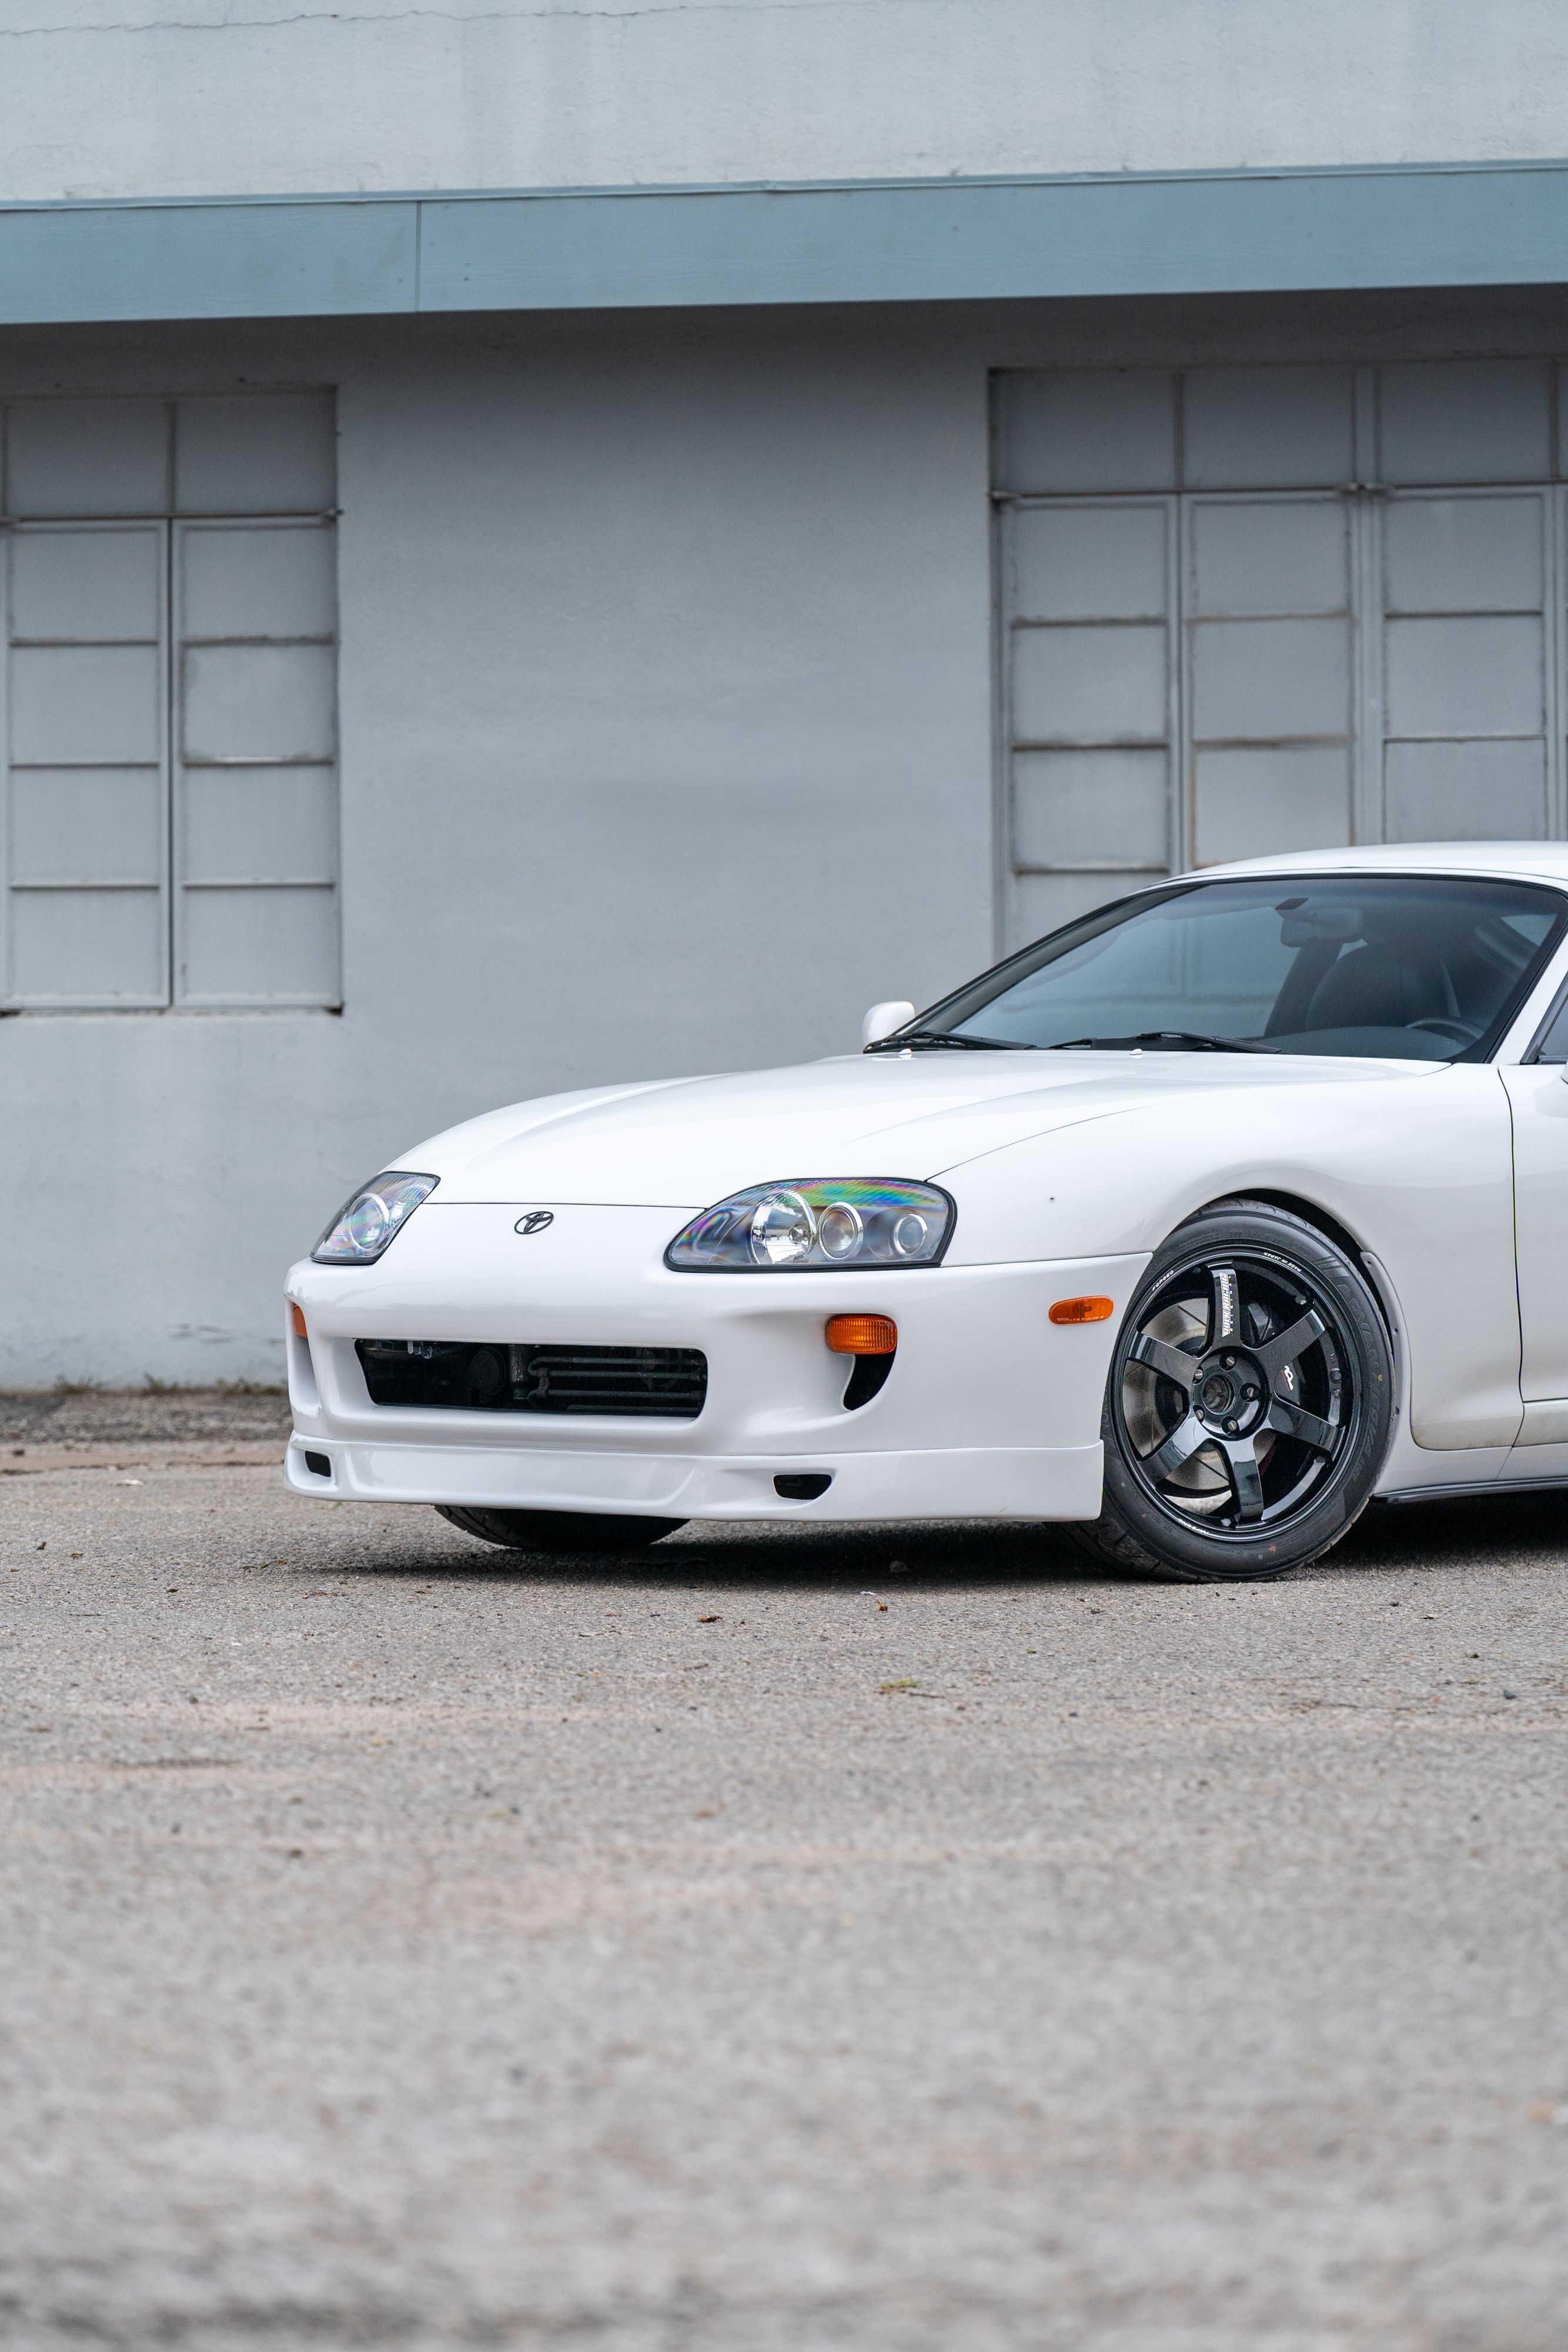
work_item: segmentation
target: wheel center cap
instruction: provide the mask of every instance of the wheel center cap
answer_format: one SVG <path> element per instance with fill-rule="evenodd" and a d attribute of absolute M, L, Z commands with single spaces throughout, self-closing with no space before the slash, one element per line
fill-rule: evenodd
<path fill-rule="evenodd" d="M 1192 1400 L 1200 1418 L 1222 1434 L 1235 1435 L 1253 1427 L 1265 1409 L 1265 1382 L 1260 1367 L 1248 1356 L 1236 1349 L 1210 1356 L 1201 1368 Z"/>

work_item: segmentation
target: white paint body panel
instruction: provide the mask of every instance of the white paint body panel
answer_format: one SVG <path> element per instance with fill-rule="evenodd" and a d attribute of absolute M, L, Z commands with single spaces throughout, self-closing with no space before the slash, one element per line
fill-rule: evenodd
<path fill-rule="evenodd" d="M 1568 965 L 1565 949 L 1542 978 L 1504 1046 L 1510 1066 L 1116 1052 L 862 1055 L 775 1070 L 559 1096 L 488 1114 L 408 1149 L 392 1164 L 435 1174 L 439 1186 L 374 1267 L 295 1266 L 287 1289 L 308 1320 L 309 1344 L 290 1343 L 297 1435 L 287 1475 L 301 1493 L 329 1491 L 303 1453 L 326 1454 L 340 1495 L 713 1517 L 1092 1517 L 1099 1507 L 1101 1403 L 1116 1331 L 1152 1252 L 1205 1203 L 1238 1193 L 1287 1195 L 1333 1219 L 1360 1246 L 1389 1319 L 1400 1370 L 1400 1413 L 1381 1483 L 1389 1493 L 1542 1476 L 1568 1421 L 1526 1411 L 1521 1395 L 1511 1106 L 1550 1087 L 1568 1105 L 1559 1075 L 1513 1066 Z M 352 1345 L 367 1338 L 702 1348 L 709 1360 L 708 1401 L 696 1420 L 653 1422 L 374 1408 Z M 671 1272 L 663 1253 L 687 1216 L 734 1191 L 766 1181 L 839 1175 L 939 1181 L 957 1204 L 955 1232 L 942 1265 L 925 1269 L 699 1275 Z M 1508 846 L 1354 854 L 1289 861 L 1289 871 L 1354 866 L 1531 874 L 1568 886 L 1568 850 Z M 822 1343 L 825 1317 L 855 1310 L 891 1313 L 899 1324 L 898 1358 L 883 1392 L 852 1413 L 841 1402 L 846 1367 Z M 1099 1326 L 1052 1327 L 1051 1301 L 1090 1290 L 1111 1296 L 1116 1312 Z M 831 1471 L 834 1485 L 819 1503 L 779 1502 L 771 1481 L 784 1468 Z M 514 1231 L 523 1210 L 549 1207 L 554 1222 L 528 1238 Z"/>
<path fill-rule="evenodd" d="M 1526 1404 L 1521 1441 L 1539 1446 L 1568 1440 L 1568 1088 L 1561 1064 L 1511 1068 L 1502 1074 L 1511 1105 L 1517 1195 L 1516 1215 L 1521 1345 L 1521 1387 Z"/>

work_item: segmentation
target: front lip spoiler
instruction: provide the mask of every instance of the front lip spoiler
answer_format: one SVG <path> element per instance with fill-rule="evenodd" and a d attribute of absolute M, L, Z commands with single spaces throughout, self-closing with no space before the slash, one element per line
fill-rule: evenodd
<path fill-rule="evenodd" d="M 295 1494 L 324 1499 L 565 1511 L 724 1521 L 772 1520 L 801 1516 L 853 1523 L 953 1518 L 1034 1521 L 1093 1519 L 1100 1510 L 1103 1446 L 937 1448 L 852 1453 L 822 1448 L 764 1454 L 640 1454 L 631 1449 L 568 1452 L 539 1447 L 506 1451 L 452 1444 L 364 1442 L 296 1432 L 285 1454 L 285 1481 Z M 773 1482 L 781 1475 L 826 1475 L 831 1483 L 819 1499 L 781 1498 Z M 306 1465 L 307 1452 L 329 1461 L 329 1479 Z"/>

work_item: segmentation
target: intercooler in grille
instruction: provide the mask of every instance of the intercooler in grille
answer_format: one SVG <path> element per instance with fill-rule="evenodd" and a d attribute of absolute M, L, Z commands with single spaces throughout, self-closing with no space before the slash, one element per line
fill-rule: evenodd
<path fill-rule="evenodd" d="M 704 1407 L 707 1377 L 706 1357 L 699 1350 L 687 1349 L 550 1345 L 531 1343 L 495 1344 L 363 1339 L 355 1342 L 371 1402 L 378 1406 L 564 1414 L 578 1413 L 634 1417 L 696 1418 Z"/>

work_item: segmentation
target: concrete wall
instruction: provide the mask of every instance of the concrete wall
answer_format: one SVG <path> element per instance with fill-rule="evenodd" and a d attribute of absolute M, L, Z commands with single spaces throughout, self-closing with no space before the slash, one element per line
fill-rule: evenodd
<path fill-rule="evenodd" d="M 811 332 L 660 327 L 555 336 L 385 330 L 357 337 L 15 344 L 0 366 L 6 390 L 336 382 L 340 405 L 344 1009 L 341 1014 L 25 1014 L 0 1022 L 0 1382 L 277 1376 L 280 1275 L 351 1186 L 434 1128 L 493 1105 L 561 1087 L 807 1055 L 853 1046 L 863 1005 L 880 995 L 929 997 L 990 958 L 990 740 L 985 365 L 977 357 L 861 324 Z"/>
<path fill-rule="evenodd" d="M 1561 152 L 1568 11 L 1553 0 L 454 0 L 425 9 L 397 0 L 8 0 L 0 26 L 0 196 L 47 200 L 112 195 L 477 187 L 1199 168 L 1542 157 Z"/>

